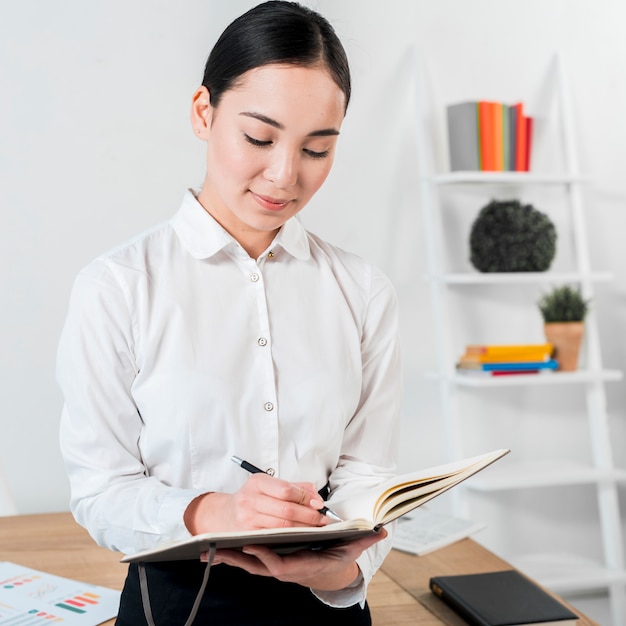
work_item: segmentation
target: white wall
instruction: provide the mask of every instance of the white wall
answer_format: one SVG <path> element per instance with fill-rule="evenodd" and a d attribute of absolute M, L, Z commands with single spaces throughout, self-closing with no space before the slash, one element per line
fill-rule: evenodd
<path fill-rule="evenodd" d="M 188 107 L 191 94 L 200 81 L 207 52 L 226 22 L 255 3 L 242 0 L 186 0 L 177 3 L 149 0 L 0 2 L 0 276 L 2 289 L 0 360 L 0 461 L 20 513 L 67 509 L 68 489 L 58 451 L 57 430 L 62 401 L 54 379 L 55 350 L 73 277 L 93 256 L 174 212 L 184 189 L 201 183 L 204 153 L 188 127 Z M 348 49 L 354 75 L 354 99 L 345 122 L 336 166 L 326 185 L 303 215 L 306 225 L 331 241 L 370 258 L 388 273 L 396 285 L 402 307 L 406 381 L 405 418 L 401 469 L 439 462 L 444 452 L 435 391 L 420 375 L 432 362 L 434 351 L 428 293 L 422 278 L 425 268 L 416 165 L 412 49 L 416 45 L 425 56 L 434 93 L 441 104 L 464 99 L 533 100 L 554 51 L 559 48 L 569 68 L 583 169 L 598 182 L 587 191 L 593 264 L 614 272 L 617 281 L 601 290 L 597 304 L 605 361 L 612 367 L 626 369 L 626 247 L 622 242 L 626 221 L 626 79 L 626 38 L 622 37 L 626 8 L 621 0 L 471 0 L 389 0 L 384 3 L 359 0 L 320 0 L 308 3 L 329 16 Z M 527 411 L 521 422 L 510 413 L 507 399 L 495 397 L 496 421 L 484 421 L 484 406 L 467 397 L 467 419 L 478 436 L 475 446 L 534 444 L 546 451 L 545 432 L 555 436 L 559 450 L 587 455 L 587 440 L 568 427 L 581 407 L 582 397 L 541 398 L 540 411 Z M 608 391 L 617 460 L 626 466 L 625 387 L 617 383 Z M 506 319 L 494 318 L 479 341 L 501 341 L 510 327 Z M 457 322 L 478 340 L 484 322 L 460 310 Z M 513 397 L 517 406 L 533 405 L 528 391 Z M 582 524 L 595 524 L 586 508 L 577 512 Z M 448 224 L 463 240 L 462 220 Z M 533 520 L 535 531 L 548 522 L 539 514 Z M 531 332 L 541 332 L 537 318 L 527 323 Z M 494 530 L 492 540 L 498 545 L 508 541 Z M 477 212 L 483 199 L 466 210 Z M 521 507 L 521 500 L 512 499 L 510 507 Z"/>

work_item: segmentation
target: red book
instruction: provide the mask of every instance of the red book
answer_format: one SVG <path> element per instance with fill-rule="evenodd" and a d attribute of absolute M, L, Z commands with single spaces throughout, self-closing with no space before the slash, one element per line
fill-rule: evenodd
<path fill-rule="evenodd" d="M 532 140 L 533 118 L 529 117 L 525 117 L 526 127 L 526 143 L 525 166 L 525 171 L 530 171 L 530 163 Z"/>
<path fill-rule="evenodd" d="M 515 125 L 516 139 L 515 143 L 516 147 L 515 164 L 515 171 L 526 171 L 527 137 L 527 131 L 526 118 L 523 113 L 523 103 L 512 105 L 516 112 L 516 121 Z"/>
<path fill-rule="evenodd" d="M 482 171 L 493 171 L 497 169 L 496 156 L 496 147 L 495 126 L 497 118 L 496 111 L 497 103 L 482 101 L 478 101 L 480 160 L 480 167 Z"/>

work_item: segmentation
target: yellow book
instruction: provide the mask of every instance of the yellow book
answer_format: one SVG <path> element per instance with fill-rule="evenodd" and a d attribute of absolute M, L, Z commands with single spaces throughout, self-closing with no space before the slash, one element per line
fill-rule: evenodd
<path fill-rule="evenodd" d="M 465 353 L 467 355 L 514 356 L 520 356 L 530 354 L 546 353 L 551 355 L 553 351 L 553 345 L 550 343 L 542 344 L 512 344 L 508 345 L 504 344 L 498 345 L 467 345 Z"/>

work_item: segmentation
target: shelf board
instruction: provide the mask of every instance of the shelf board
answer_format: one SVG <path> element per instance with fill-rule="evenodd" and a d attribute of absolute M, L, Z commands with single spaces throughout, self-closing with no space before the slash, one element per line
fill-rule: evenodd
<path fill-rule="evenodd" d="M 613 571 L 604 567 L 599 563 L 569 554 L 536 554 L 509 558 L 509 562 L 523 572 L 557 594 L 584 592 L 595 589 L 602 590 L 607 589 L 612 583 L 626 583 L 626 571 Z"/>
<path fill-rule="evenodd" d="M 613 274 L 609 272 L 594 272 L 590 273 L 568 272 L 501 272 L 495 273 L 466 272 L 462 273 L 451 273 L 440 275 L 426 275 L 427 280 L 439 281 L 445 284 L 454 285 L 503 285 L 557 283 L 567 282 L 572 283 L 581 282 L 585 280 L 590 280 L 594 282 L 605 282 L 613 280 Z"/>
<path fill-rule="evenodd" d="M 589 466 L 583 466 L 565 462 L 561 463 L 548 461 L 541 462 L 510 464 L 498 467 L 498 472 L 484 472 L 467 483 L 466 487 L 472 490 L 486 492 L 532 488 L 551 487 L 588 484 L 595 485 L 606 483 L 626 482 L 626 470 L 614 468 L 606 470 Z"/>
<path fill-rule="evenodd" d="M 456 385 L 476 388 L 503 387 L 533 385 L 578 384 L 602 381 L 603 382 L 613 382 L 622 380 L 624 374 L 618 370 L 578 370 L 573 372 L 546 372 L 535 374 L 521 374 L 498 376 L 485 375 L 481 372 L 474 374 L 454 374 L 450 380 Z"/>
<path fill-rule="evenodd" d="M 456 171 L 437 175 L 427 179 L 438 185 L 473 184 L 497 183 L 506 184 L 558 185 L 590 182 L 587 178 L 565 174 L 544 174 L 532 172 L 510 172 Z"/>

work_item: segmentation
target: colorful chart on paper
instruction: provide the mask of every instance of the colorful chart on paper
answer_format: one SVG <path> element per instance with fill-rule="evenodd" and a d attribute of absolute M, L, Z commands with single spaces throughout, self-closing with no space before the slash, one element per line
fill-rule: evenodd
<path fill-rule="evenodd" d="M 10 562 L 0 562 L 0 626 L 43 626 L 44 624 L 66 626 L 80 625 L 85 626 L 95 626 L 116 616 L 119 608 L 120 592 L 115 590 L 60 577 Z"/>

